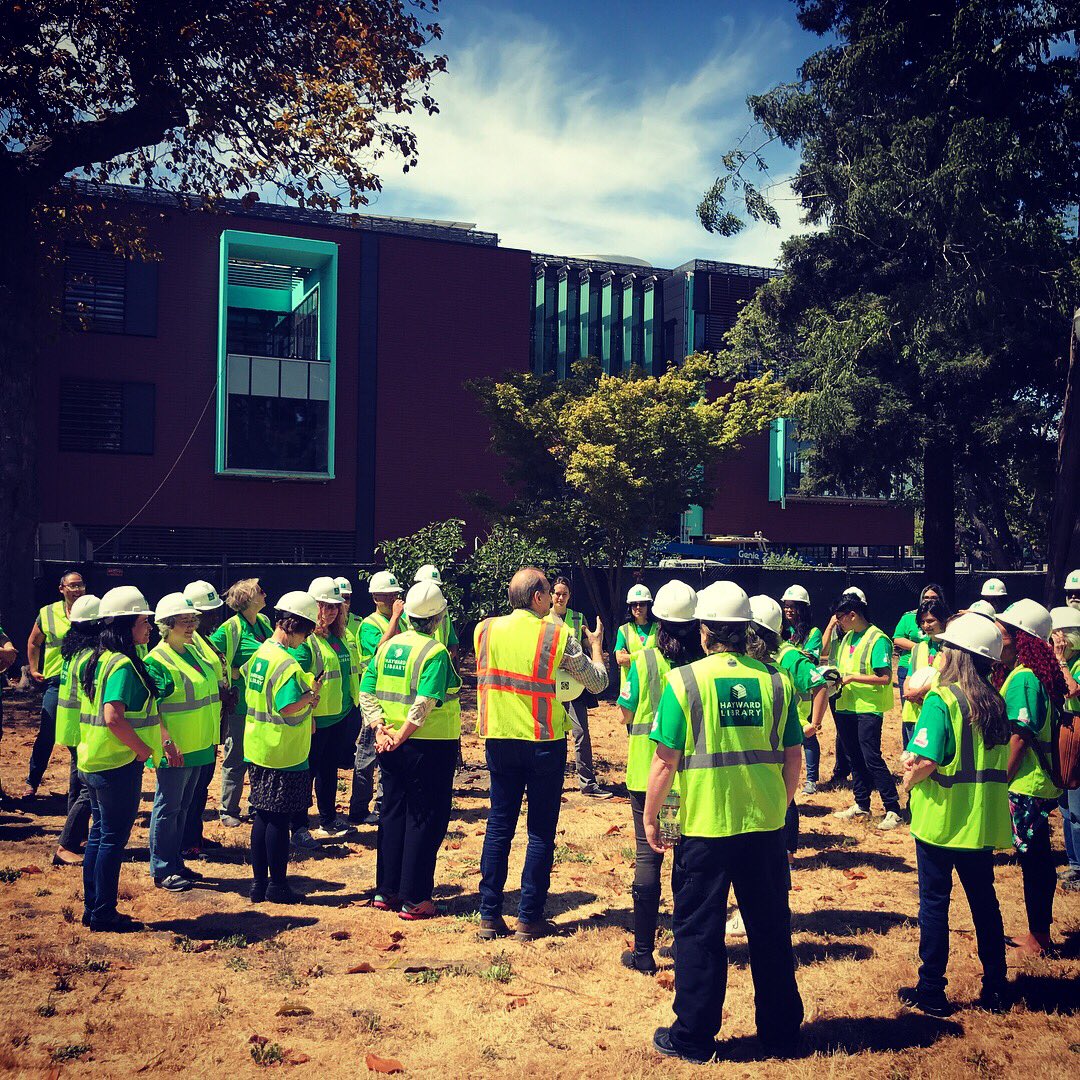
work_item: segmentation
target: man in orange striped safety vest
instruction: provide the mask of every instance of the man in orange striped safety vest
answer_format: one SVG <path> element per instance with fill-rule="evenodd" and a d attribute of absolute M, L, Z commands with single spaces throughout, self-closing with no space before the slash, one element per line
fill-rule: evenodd
<path fill-rule="evenodd" d="M 549 888 L 567 755 L 566 733 L 568 724 L 566 711 L 556 698 L 556 671 L 561 671 L 580 681 L 589 692 L 601 693 L 609 683 L 602 650 L 602 623 L 598 618 L 595 630 L 582 629 L 591 659 L 565 624 L 545 620 L 552 606 L 552 586 L 543 571 L 527 566 L 514 575 L 508 589 L 511 614 L 484 620 L 476 628 L 474 640 L 477 663 L 478 732 L 484 741 L 490 780 L 490 807 L 481 859 L 480 904 L 480 939 L 491 940 L 510 933 L 501 913 L 509 855 L 524 795 L 528 795 L 527 825 L 528 837 L 515 938 L 526 942 L 549 932 L 543 914 Z"/>

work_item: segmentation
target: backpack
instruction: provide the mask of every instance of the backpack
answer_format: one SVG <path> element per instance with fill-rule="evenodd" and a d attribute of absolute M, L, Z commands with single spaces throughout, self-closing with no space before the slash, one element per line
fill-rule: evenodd
<path fill-rule="evenodd" d="M 1068 713 L 1051 703 L 1051 761 L 1047 761 L 1041 746 L 1036 741 L 1031 744 L 1042 767 L 1056 786 L 1065 790 L 1074 790 L 1080 788 L 1080 714 Z"/>

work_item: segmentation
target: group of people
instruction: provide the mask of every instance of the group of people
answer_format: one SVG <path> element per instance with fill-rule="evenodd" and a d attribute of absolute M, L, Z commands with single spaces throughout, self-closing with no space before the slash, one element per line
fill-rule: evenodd
<path fill-rule="evenodd" d="M 817 791 L 821 727 L 831 712 L 837 731 L 836 783 L 850 777 L 855 800 L 837 818 L 868 819 L 873 788 L 885 807 L 877 828 L 894 830 L 905 820 L 897 785 L 881 754 L 882 717 L 893 705 L 893 654 L 903 703 L 903 781 L 918 867 L 921 963 L 917 985 L 899 991 L 905 1005 L 947 1016 L 948 911 L 955 868 L 971 905 L 983 970 L 983 1007 L 1008 1008 L 1004 931 L 993 882 L 993 851 L 1015 847 L 1022 870 L 1030 952 L 1048 951 L 1056 880 L 1047 819 L 1061 805 L 1070 863 L 1062 884 L 1080 883 L 1080 805 L 1055 783 L 1051 743 L 1056 712 L 1080 713 L 1080 575 L 1076 571 L 1061 608 L 1008 599 L 1001 581 L 987 582 L 983 599 L 957 615 L 949 613 L 942 588 L 930 584 L 890 638 L 870 621 L 867 597 L 855 587 L 838 598 L 823 629 L 815 626 L 808 592 L 795 584 L 778 601 L 720 580 L 697 592 L 682 581 L 631 589 L 614 647 L 628 741 L 625 782 L 637 844 L 633 898 L 634 946 L 621 957 L 630 970 L 653 974 L 663 858 L 673 848 L 675 1023 L 653 1035 L 662 1054 L 700 1061 L 715 1054 L 726 988 L 726 936 L 745 933 L 752 953 L 758 1035 L 772 1050 L 789 1051 L 797 1040 L 803 1011 L 795 978 L 788 895 L 798 835 L 797 794 Z M 31 638 L 31 670 L 46 686 L 42 728 L 32 756 L 26 794 L 36 791 L 54 741 L 72 749 L 70 810 L 56 859 L 74 862 L 87 815 L 90 820 L 83 861 L 85 924 L 97 932 L 139 928 L 116 909 L 120 864 L 137 811 L 145 764 L 155 769 L 156 787 L 150 826 L 151 872 L 157 887 L 180 892 L 201 876 L 186 861 L 213 844 L 201 832 L 218 742 L 223 742 L 221 822 L 238 826 L 245 773 L 251 814 L 251 902 L 302 903 L 288 879 L 290 849 L 337 839 L 368 816 L 377 760 L 381 789 L 374 906 L 412 920 L 435 917 L 435 861 L 449 825 L 462 730 L 456 641 L 437 567 L 420 567 L 407 593 L 386 570 L 369 580 L 375 611 L 362 620 L 351 614 L 351 583 L 327 575 L 277 599 L 270 617 L 257 579 L 236 582 L 223 598 L 201 580 L 151 606 L 131 585 L 92 598 L 76 573 L 63 575 L 60 602 L 42 609 Z M 570 582 L 526 566 L 508 584 L 509 613 L 482 620 L 474 630 L 478 730 L 491 789 L 480 866 L 480 938 L 532 940 L 550 931 L 545 915 L 571 734 L 582 793 L 604 798 L 592 768 L 586 695 L 600 695 L 609 684 L 600 619 L 592 629 L 570 606 Z M 504 895 L 510 850 L 525 799 L 527 842 L 515 926 L 505 922 Z M 338 769 L 354 771 L 349 819 L 336 814 Z M 203 622 L 225 603 L 234 613 L 211 632 Z M 678 842 L 661 829 L 661 811 L 678 819 Z M 739 908 L 735 922 L 728 915 L 732 888 Z M 319 824 L 307 822 L 313 795 Z M 151 616 L 160 638 L 151 649 Z"/>

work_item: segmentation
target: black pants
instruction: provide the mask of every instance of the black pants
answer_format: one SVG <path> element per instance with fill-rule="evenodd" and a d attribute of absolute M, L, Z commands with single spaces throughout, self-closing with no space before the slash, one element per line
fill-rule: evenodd
<path fill-rule="evenodd" d="M 727 957 L 725 934 L 729 890 L 733 887 L 747 932 L 758 1036 L 767 1044 L 782 1046 L 796 1039 L 804 1011 L 795 980 L 787 883 L 788 876 L 783 830 L 717 838 L 684 837 L 675 849 L 672 881 L 674 897 L 673 927 L 676 947 L 674 1012 L 677 1018 L 671 1029 L 671 1041 L 677 1050 L 712 1053 L 714 1039 L 720 1030 L 727 983 Z"/>
<path fill-rule="evenodd" d="M 216 770 L 216 746 L 215 748 L 215 759 L 202 766 L 196 784 L 185 822 L 181 845 L 181 850 L 197 849 L 203 846 L 203 822 L 208 796 L 208 790 Z"/>
<path fill-rule="evenodd" d="M 89 833 L 91 805 L 89 791 L 79 776 L 77 765 L 77 748 L 69 748 L 70 754 L 69 782 L 67 802 L 68 810 L 67 817 L 59 841 L 59 846 L 69 851 L 76 852 L 86 842 Z"/>
<path fill-rule="evenodd" d="M 851 766 L 840 738 L 838 724 L 835 744 L 835 750 L 834 769 L 829 780 L 836 781 L 848 778 L 851 773 Z M 830 709 L 835 724 L 837 711 L 836 706 L 839 694 L 829 698 Z"/>
<path fill-rule="evenodd" d="M 1053 903 L 1057 883 L 1054 859 L 1051 844 L 1049 823 L 1047 817 L 1042 816 L 1028 841 L 1026 852 L 1017 852 L 1022 874 L 1024 898 L 1029 932 L 1042 935 L 1050 935 Z"/>
<path fill-rule="evenodd" d="M 55 743 L 56 714 L 58 705 L 59 677 L 53 677 L 45 681 L 39 721 L 39 729 L 32 748 L 28 768 L 27 785 L 36 792 L 46 772 Z"/>
<path fill-rule="evenodd" d="M 277 885 L 286 885 L 290 843 L 290 814 L 257 809 L 253 811 L 251 842 L 251 863 L 255 882 L 265 884 L 268 880 Z"/>
<path fill-rule="evenodd" d="M 376 892 L 383 896 L 397 898 L 411 906 L 432 898 L 436 858 L 450 820 L 454 775 L 459 747 L 458 740 L 417 739 L 413 736 L 394 751 L 379 753 L 383 793 L 377 845 Z"/>
<path fill-rule="evenodd" d="M 932 993 L 943 993 L 947 984 L 946 971 L 949 952 L 949 909 L 955 869 L 967 898 L 975 928 L 978 952 L 983 969 L 983 985 L 989 990 L 999 991 L 1006 982 L 1005 940 L 1001 914 L 994 886 L 993 851 L 963 851 L 930 845 L 916 838 L 915 843 L 918 869 L 920 952 L 919 988 Z"/>
<path fill-rule="evenodd" d="M 330 726 L 313 730 L 309 755 L 310 774 L 314 784 L 315 798 L 320 823 L 324 827 L 330 827 L 337 818 L 336 802 L 337 798 L 338 765 L 342 752 L 342 745 L 349 733 L 346 721 L 342 720 Z M 296 814 L 293 820 L 293 829 L 307 828 L 309 815 L 304 811 Z"/>
<path fill-rule="evenodd" d="M 859 714 L 839 711 L 836 715 L 838 735 L 851 767 L 855 803 L 862 809 L 869 811 L 872 786 L 877 789 L 882 799 L 885 810 L 899 813 L 901 809 L 897 793 L 895 780 L 885 763 L 881 753 L 881 740 L 883 717 L 879 714 Z"/>
<path fill-rule="evenodd" d="M 636 848 L 635 873 L 632 891 L 634 926 L 634 951 L 640 954 L 651 954 L 654 948 L 661 893 L 661 872 L 664 856 L 654 851 L 645 839 L 644 820 L 645 792 L 629 790 L 628 794 L 632 813 Z"/>
<path fill-rule="evenodd" d="M 785 846 L 787 853 L 794 854 L 799 848 L 800 815 L 796 803 L 793 799 L 789 804 L 786 813 L 784 829 Z"/>

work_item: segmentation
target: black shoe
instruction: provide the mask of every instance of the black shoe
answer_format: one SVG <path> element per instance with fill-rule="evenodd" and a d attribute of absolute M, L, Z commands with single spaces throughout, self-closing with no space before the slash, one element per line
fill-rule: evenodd
<path fill-rule="evenodd" d="M 652 1042 L 653 1048 L 665 1057 L 676 1058 L 699 1064 L 705 1064 L 713 1060 L 716 1056 L 715 1044 L 709 1052 L 696 1052 L 679 1050 L 672 1044 L 670 1036 L 670 1027 L 660 1027 L 655 1030 Z"/>
<path fill-rule="evenodd" d="M 262 881 L 254 881 L 250 887 L 249 896 L 252 903 L 260 903 L 266 900 L 268 886 L 268 882 Z"/>
<path fill-rule="evenodd" d="M 984 987 L 975 1002 L 976 1008 L 996 1014 L 1006 1014 L 1012 1009 L 1012 999 L 1008 986 L 997 987 Z"/>
<path fill-rule="evenodd" d="M 199 846 L 203 851 L 218 850 L 224 849 L 225 845 L 222 843 L 212 839 L 204 838 L 201 842 Z"/>
<path fill-rule="evenodd" d="M 481 941 L 489 941 L 508 936 L 511 932 L 503 917 L 501 915 L 491 918 L 482 918 L 477 936 Z"/>
<path fill-rule="evenodd" d="M 375 812 L 371 812 L 364 818 L 363 823 L 364 825 L 373 826 L 378 826 L 380 823 L 380 815 Z"/>
<path fill-rule="evenodd" d="M 937 1018 L 946 1018 L 954 1014 L 955 1009 L 942 992 L 935 993 L 923 991 L 918 987 L 905 987 L 898 990 L 898 999 L 905 1005 Z"/>
<path fill-rule="evenodd" d="M 89 912 L 84 911 L 81 917 L 81 924 L 85 927 L 90 927 L 92 921 Z"/>
<path fill-rule="evenodd" d="M 92 919 L 88 925 L 91 932 L 124 933 L 133 933 L 145 930 L 147 926 L 129 916 L 119 915 L 115 919 L 95 923 Z"/>
<path fill-rule="evenodd" d="M 204 875 L 197 871 L 191 869 L 185 865 L 180 869 L 180 876 L 192 882 L 199 882 L 204 880 Z"/>
<path fill-rule="evenodd" d="M 657 950 L 661 958 L 675 960 L 676 954 L 674 941 L 670 946 L 662 946 Z"/>
<path fill-rule="evenodd" d="M 640 953 L 634 950 L 627 949 L 621 953 L 621 964 L 628 969 L 649 975 L 654 975 L 658 971 L 652 952 Z"/>
<path fill-rule="evenodd" d="M 271 883 L 266 887 L 266 900 L 271 903 L 280 904 L 302 904 L 306 902 L 306 896 L 293 890 L 288 884 L 278 885 Z"/>

